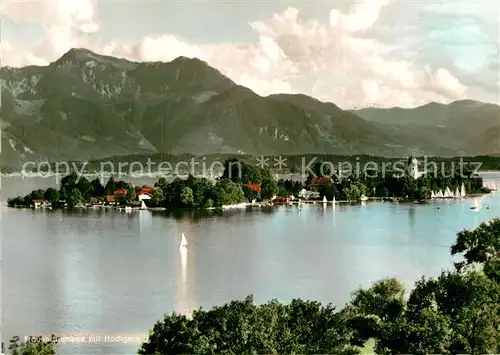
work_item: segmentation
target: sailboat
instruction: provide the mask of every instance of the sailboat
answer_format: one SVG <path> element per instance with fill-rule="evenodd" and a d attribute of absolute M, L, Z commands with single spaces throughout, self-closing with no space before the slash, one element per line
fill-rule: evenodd
<path fill-rule="evenodd" d="M 326 196 L 324 196 L 323 199 L 322 203 L 323 202 L 325 204 L 328 202 Z"/>
<path fill-rule="evenodd" d="M 444 197 L 447 198 L 452 198 L 453 196 L 453 194 L 449 188 L 448 186 L 445 191 L 445 193 Z"/>
<path fill-rule="evenodd" d="M 460 191 L 461 198 L 464 198 L 466 196 L 466 192 L 464 183 L 462 183 L 461 188 L 461 193 Z"/>
<path fill-rule="evenodd" d="M 431 191 L 431 199 L 435 199 L 436 197 L 436 195 L 434 191 Z"/>
<path fill-rule="evenodd" d="M 187 240 L 184 233 L 182 233 L 181 240 L 179 247 L 180 250 L 181 248 L 181 250 L 185 248 L 186 250 L 187 248 L 187 244 L 188 246 Z"/>
<path fill-rule="evenodd" d="M 144 200 L 141 201 L 141 205 L 140 209 L 142 210 L 146 210 L 147 208 L 146 204 L 145 204 Z"/>
<path fill-rule="evenodd" d="M 332 206 L 335 207 L 336 203 L 336 200 L 334 195 L 332 202 Z"/>
<path fill-rule="evenodd" d="M 460 192 L 458 188 L 458 186 L 455 191 L 454 197 L 456 198 L 460 198 Z"/>
<path fill-rule="evenodd" d="M 367 199 L 369 198 L 364 195 L 361 196 L 361 201 L 365 202 L 365 201 L 369 200 Z"/>

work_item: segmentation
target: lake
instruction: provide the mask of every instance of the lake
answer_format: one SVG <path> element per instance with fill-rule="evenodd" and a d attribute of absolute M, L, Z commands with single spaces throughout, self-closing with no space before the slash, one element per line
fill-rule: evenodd
<path fill-rule="evenodd" d="M 274 211 L 229 211 L 214 213 L 196 213 L 173 214 L 144 211 L 128 213 L 109 210 L 96 210 L 76 212 L 20 210 L 1 208 L 2 256 L 2 326 L 4 342 L 15 335 L 24 336 L 54 333 L 65 336 L 87 336 L 82 344 L 66 344 L 60 347 L 65 353 L 108 354 L 130 354 L 136 351 L 141 340 L 164 313 L 188 311 L 199 306 L 208 307 L 254 294 L 257 303 L 277 298 L 285 303 L 297 297 L 333 303 L 342 307 L 353 290 L 385 277 L 397 277 L 410 287 L 422 275 L 435 276 L 454 263 L 448 252 L 457 232 L 465 228 L 473 228 L 481 222 L 500 216 L 500 192 L 483 197 L 480 211 L 470 210 L 473 199 L 416 204 L 369 203 L 365 205 L 326 207 L 319 205 L 307 205 L 300 211 L 294 207 L 282 207 Z M 50 179 L 34 179 L 4 178 L 2 182 L 2 198 L 53 185 Z M 178 246 L 183 232 L 188 240 L 188 255 L 180 254 Z"/>

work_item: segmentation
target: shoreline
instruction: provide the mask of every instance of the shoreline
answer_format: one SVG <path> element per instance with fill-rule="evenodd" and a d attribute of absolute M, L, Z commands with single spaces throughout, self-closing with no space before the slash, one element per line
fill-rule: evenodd
<path fill-rule="evenodd" d="M 287 203 L 251 202 L 245 202 L 237 204 L 225 205 L 218 207 L 187 208 L 177 207 L 165 207 L 161 206 L 153 207 L 136 207 L 126 206 L 106 205 L 100 204 L 80 206 L 76 206 L 71 209 L 66 207 L 54 208 L 51 206 L 41 206 L 37 207 L 20 205 L 16 206 L 8 206 L 5 202 L 6 207 L 13 209 L 45 210 L 62 210 L 71 211 L 94 210 L 114 210 L 124 212 L 151 211 L 151 212 L 168 211 L 218 211 L 241 210 L 248 210 L 264 208 L 273 208 L 283 206 L 294 206 L 298 207 L 302 204 L 311 205 L 332 205 L 334 201 L 310 200 L 292 200 Z M 424 200 L 417 200 L 395 197 L 390 198 L 378 197 L 369 197 L 364 201 L 351 201 L 341 200 L 335 201 L 335 205 L 363 205 L 367 203 L 402 203 L 427 204 L 440 201 L 463 201 L 492 194 L 494 190 L 487 193 L 480 193 L 470 194 L 462 198 L 448 197 L 450 198 L 432 198 Z"/>

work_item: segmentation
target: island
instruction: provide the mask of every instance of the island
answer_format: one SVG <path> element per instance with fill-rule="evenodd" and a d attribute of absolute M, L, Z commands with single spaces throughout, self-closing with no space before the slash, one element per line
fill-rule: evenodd
<path fill-rule="evenodd" d="M 430 172 L 419 172 L 417 159 L 411 158 L 404 164 L 405 169 L 382 171 L 376 168 L 367 168 L 349 173 L 334 169 L 332 164 L 320 160 L 309 168 L 304 181 L 275 179 L 270 170 L 245 163 L 234 158 L 224 161 L 222 174 L 214 180 L 190 175 L 185 178 L 176 178 L 169 180 L 165 177 L 160 177 L 153 186 L 134 186 L 128 182 L 110 177 L 104 186 L 98 176 L 90 181 L 85 177 L 73 172 L 61 179 L 59 188 L 38 189 L 25 196 L 19 196 L 8 200 L 8 207 L 33 208 L 68 208 L 111 207 L 125 209 L 144 209 L 148 208 L 167 209 L 194 209 L 235 208 L 251 206 L 274 206 L 282 204 L 305 203 L 356 203 L 372 200 L 407 201 L 424 202 L 437 198 L 462 198 L 468 195 L 489 193 L 490 189 L 483 187 L 483 180 L 471 171 L 462 168 L 440 169 Z"/>

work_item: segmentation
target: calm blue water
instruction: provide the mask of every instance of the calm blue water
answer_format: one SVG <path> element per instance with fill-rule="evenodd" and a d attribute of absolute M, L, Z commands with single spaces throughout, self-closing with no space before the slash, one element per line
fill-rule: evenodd
<path fill-rule="evenodd" d="M 125 344 L 105 341 L 104 336 L 143 336 L 165 312 L 184 312 L 200 306 L 208 307 L 253 294 L 259 303 L 275 298 L 285 301 L 298 297 L 334 303 L 341 307 L 354 289 L 385 277 L 398 277 L 409 286 L 422 275 L 438 275 L 442 269 L 453 267 L 449 249 L 457 232 L 465 228 L 473 228 L 483 221 L 500 216 L 500 193 L 485 196 L 480 212 L 469 209 L 474 200 L 434 203 L 425 205 L 409 204 L 370 203 L 366 205 L 327 207 L 308 205 L 300 211 L 293 207 L 283 207 L 274 212 L 254 211 L 237 211 L 206 215 L 172 215 L 144 211 L 131 213 L 95 211 L 76 213 L 50 212 L 1 208 L 2 255 L 2 317 L 3 339 L 8 340 L 14 335 L 58 334 L 67 335 L 102 335 L 91 344 L 62 346 L 60 350 L 70 353 L 132 353 L 138 348 L 138 339 Z M 41 186 L 30 181 L 4 181 L 2 193 L 10 189 L 12 195 Z M 184 262 L 178 246 L 182 232 L 186 233 L 189 245 Z"/>

